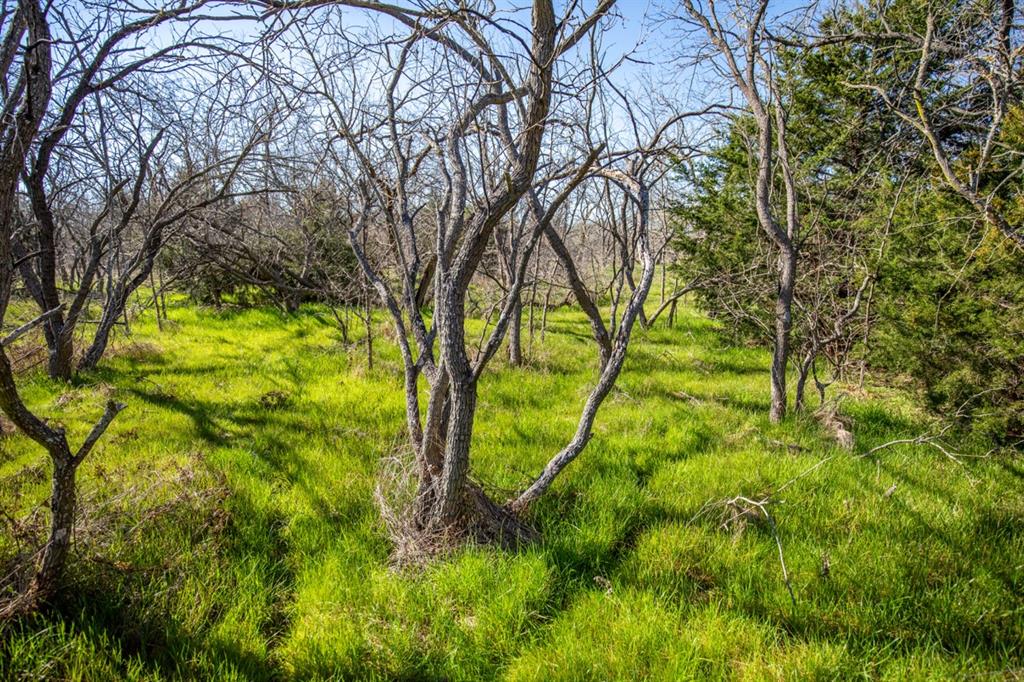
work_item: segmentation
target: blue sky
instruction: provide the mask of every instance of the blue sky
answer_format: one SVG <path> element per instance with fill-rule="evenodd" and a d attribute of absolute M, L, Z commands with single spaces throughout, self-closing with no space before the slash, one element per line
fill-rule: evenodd
<path fill-rule="evenodd" d="M 694 64 L 692 44 L 678 21 L 667 20 L 667 16 L 681 12 L 676 0 L 618 0 L 610 17 L 602 23 L 602 45 L 606 66 L 620 63 L 612 77 L 613 83 L 638 101 L 645 99 L 662 99 L 684 109 L 697 109 L 708 101 L 721 101 L 731 84 L 715 70 L 709 57 Z M 527 31 L 530 23 L 531 0 L 494 0 L 497 15 L 512 28 L 518 24 L 521 35 Z M 242 36 L 251 36 L 262 25 L 249 21 L 210 23 L 206 28 Z M 800 0 L 778 0 L 770 5 L 769 16 L 777 17 L 807 3 Z M 344 15 L 355 23 L 364 23 L 356 17 L 369 17 L 364 10 L 345 9 Z M 158 43 L 174 39 L 170 29 L 161 28 L 156 35 Z M 719 14 L 724 18 L 732 4 L 732 0 L 719 0 Z M 562 14 L 570 0 L 555 0 L 556 13 Z M 582 0 L 581 4 L 589 12 L 599 0 Z M 415 6 L 418 0 L 390 0 L 396 4 Z M 391 20 L 377 17 L 386 31 L 390 30 Z M 627 53 L 632 59 L 620 61 Z"/>

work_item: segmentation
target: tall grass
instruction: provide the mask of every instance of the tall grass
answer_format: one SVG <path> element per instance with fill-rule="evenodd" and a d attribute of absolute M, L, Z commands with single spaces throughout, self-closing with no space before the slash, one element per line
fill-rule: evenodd
<path fill-rule="evenodd" d="M 0 679 L 439 679 L 946 678 L 971 674 L 1024 675 L 1024 464 L 1004 452 L 952 461 L 933 449 L 897 445 L 864 459 L 839 450 L 813 420 L 798 416 L 778 426 L 767 421 L 767 354 L 723 346 L 708 320 L 686 309 L 675 326 L 639 333 L 618 387 L 603 409 L 590 447 L 532 512 L 543 540 L 517 554 L 472 547 L 416 572 L 396 572 L 388 566 L 389 545 L 371 494 L 380 460 L 403 442 L 403 409 L 398 356 L 387 343 L 378 343 L 375 369 L 367 371 L 362 347 L 343 347 L 328 315 L 311 306 L 292 316 L 269 310 L 200 311 L 179 302 L 163 332 L 141 320 L 98 371 L 67 388 L 32 374 L 24 385 L 30 405 L 81 438 L 111 393 L 129 405 L 82 469 L 83 516 L 64 595 L 51 611 L 0 630 Z M 569 436 L 597 366 L 583 317 L 559 311 L 526 368 L 497 367 L 482 380 L 473 463 L 475 475 L 497 490 L 518 488 Z M 12 520 L 0 535 L 0 552 L 6 558 L 23 546 L 48 492 L 44 455 L 22 436 L 0 439 L 0 503 Z M 856 439 L 855 453 L 923 430 L 924 420 L 904 393 L 876 387 L 844 401 Z M 778 536 L 763 522 L 726 527 L 712 504 L 739 495 L 762 497 L 830 455 L 836 456 L 786 489 L 770 507 Z M 776 540 L 782 545 L 796 601 L 792 602 L 783 581 Z M 955 446 L 968 455 L 984 452 L 964 441 Z"/>

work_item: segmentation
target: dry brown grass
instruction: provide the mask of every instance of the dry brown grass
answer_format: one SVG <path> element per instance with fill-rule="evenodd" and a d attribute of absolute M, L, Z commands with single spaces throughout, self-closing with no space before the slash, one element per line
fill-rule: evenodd
<path fill-rule="evenodd" d="M 163 353 L 163 349 L 155 343 L 128 338 L 110 346 L 107 350 L 104 357 L 108 359 L 119 358 L 135 361 L 142 361 L 151 360 L 158 357 Z"/>
<path fill-rule="evenodd" d="M 406 449 L 396 447 L 391 455 L 382 459 L 374 492 L 374 498 L 386 531 L 393 544 L 390 560 L 392 566 L 399 569 L 421 567 L 468 544 L 496 546 L 506 549 L 514 549 L 537 540 L 537 532 L 512 512 L 492 500 L 493 490 L 490 495 L 479 483 L 471 482 L 465 491 L 466 499 L 463 516 L 454 524 L 442 527 L 424 523 L 420 517 L 420 511 L 423 507 L 414 455 Z"/>

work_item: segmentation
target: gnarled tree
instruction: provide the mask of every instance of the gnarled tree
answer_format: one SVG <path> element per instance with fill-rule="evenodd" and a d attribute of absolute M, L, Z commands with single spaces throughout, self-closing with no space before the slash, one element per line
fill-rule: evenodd
<path fill-rule="evenodd" d="M 654 260 L 648 233 L 649 187 L 646 173 L 655 144 L 627 150 L 613 149 L 613 140 L 601 139 L 587 100 L 606 77 L 578 45 L 588 37 L 613 3 L 605 0 L 589 15 L 573 5 L 559 18 L 550 0 L 536 0 L 530 8 L 528 32 L 520 23 L 458 7 L 431 11 L 370 4 L 401 29 L 355 43 L 328 15 L 315 18 L 318 26 L 293 39 L 291 62 L 303 79 L 301 91 L 322 101 L 327 159 L 324 169 L 353 191 L 340 199 L 338 224 L 346 226 L 353 250 L 394 325 L 404 368 L 407 431 L 414 455 L 417 492 L 411 520 L 414 532 L 425 538 L 451 534 L 511 544 L 530 534 L 518 517 L 587 445 L 597 411 L 622 370 L 633 327 L 654 278 Z M 545 236 L 564 265 L 593 325 L 600 356 L 600 375 L 586 402 L 575 435 L 532 483 L 505 505 L 492 501 L 469 477 L 478 384 L 515 320 L 536 246 Z M 614 328 L 609 330 L 577 273 L 570 253 L 551 224 L 579 187 L 602 177 L 615 188 L 607 193 L 631 223 L 630 273 L 638 276 Z M 502 300 L 479 346 L 467 338 L 467 298 L 497 231 L 515 224 L 514 258 L 509 258 Z M 426 411 L 419 406 L 421 381 L 427 392 Z"/>
<path fill-rule="evenodd" d="M 5 90 L 4 113 L 0 135 L 0 326 L 7 312 L 17 263 L 11 247 L 17 184 L 31 145 L 38 135 L 52 91 L 51 31 L 42 8 L 37 0 L 22 0 L 3 28 L 3 81 L 15 87 Z M 25 591 L 12 601 L 0 607 L 0 618 L 26 611 L 55 592 L 64 566 L 71 541 L 76 505 L 75 475 L 78 468 L 123 405 L 111 402 L 79 448 L 72 450 L 62 428 L 50 425 L 30 411 L 21 399 L 6 348 L 36 323 L 45 322 L 56 313 L 48 311 L 35 320 L 12 331 L 0 341 L 0 409 L 23 433 L 46 449 L 53 465 L 50 504 L 51 521 L 48 539 L 41 552 L 34 574 Z"/>

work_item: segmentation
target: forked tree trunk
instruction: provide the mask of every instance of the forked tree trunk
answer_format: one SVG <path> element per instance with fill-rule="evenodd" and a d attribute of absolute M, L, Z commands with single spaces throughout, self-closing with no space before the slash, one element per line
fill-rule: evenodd
<path fill-rule="evenodd" d="M 487 60 L 476 59 L 477 48 L 486 50 L 484 37 L 472 28 L 474 47 L 467 49 L 444 31 L 424 31 L 424 38 L 438 42 L 480 76 L 480 92 L 453 121 L 443 145 L 428 145 L 428 153 L 437 155 L 449 178 L 430 264 L 425 263 L 406 184 L 422 164 L 405 159 L 398 126 L 389 125 L 394 151 L 394 173 L 382 174 L 354 135 L 342 135 L 365 173 L 377 184 L 390 174 L 395 187 L 370 193 L 368 183 L 360 189 L 363 205 L 381 203 L 394 251 L 402 258 L 401 290 L 396 290 L 367 257 L 364 239 L 373 211 L 356 211 L 348 235 L 357 259 L 392 319 L 405 371 L 406 416 L 411 446 L 415 453 L 417 495 L 412 507 L 413 542 L 432 539 L 435 534 L 461 536 L 508 546 L 530 535 L 511 508 L 494 503 L 470 477 L 470 458 L 477 401 L 477 382 L 488 363 L 508 339 L 511 365 L 522 361 L 522 291 L 531 254 L 545 234 L 567 271 L 571 286 L 582 291 L 581 299 L 599 343 L 603 377 L 619 372 L 607 366 L 613 346 L 598 309 L 576 273 L 570 253 L 550 225 L 572 191 L 598 172 L 593 168 L 606 149 L 597 145 L 572 175 L 559 177 L 561 189 L 546 207 L 539 202 L 537 174 L 550 113 L 555 62 L 587 35 L 614 4 L 604 0 L 579 25 L 564 31 L 571 22 L 558 23 L 552 0 L 535 0 L 532 4 L 532 37 L 522 85 L 509 87 L 500 52 L 487 53 Z M 493 329 L 475 352 L 466 346 L 466 298 L 498 225 L 505 223 L 525 197 L 530 238 L 516 242 L 511 283 Z M 496 112 L 491 129 L 498 134 L 507 168 L 499 169 L 481 158 L 483 176 L 493 175 L 494 182 L 484 181 L 482 198 L 472 185 L 478 178 L 463 150 L 466 136 L 484 131 L 477 120 L 488 108 Z M 633 198 L 646 221 L 647 191 L 633 190 L 630 178 L 614 178 L 642 196 Z M 644 297 L 650 285 L 649 245 L 644 231 Z M 429 288 L 433 289 L 434 304 L 428 325 L 420 307 Z M 420 419 L 420 377 L 430 386 L 425 415 Z M 386 94 L 390 108 L 395 106 L 395 87 L 402 73 L 397 71 Z M 637 315 L 642 301 L 639 287 L 629 321 Z M 584 443 L 589 437 L 590 421 L 582 425 Z"/>
<path fill-rule="evenodd" d="M 112 283 L 108 289 L 99 324 L 92 342 L 77 366 L 80 371 L 95 369 L 107 349 L 111 332 L 120 317 L 124 319 L 126 330 L 129 329 L 128 325 L 127 304 L 132 294 L 151 277 L 157 256 L 163 244 L 163 225 L 157 225 L 149 231 L 140 250 L 128 265 L 116 283 Z"/>
<path fill-rule="evenodd" d="M 0 610 L 0 618 L 30 611 L 56 594 L 65 567 L 73 533 L 77 503 L 76 492 L 76 470 L 124 405 L 113 402 L 108 403 L 103 415 L 91 431 L 77 452 L 72 452 L 62 429 L 51 427 L 28 410 L 18 395 L 10 363 L 5 352 L 0 347 L 0 408 L 26 435 L 45 449 L 51 461 L 52 470 L 50 504 L 51 518 L 49 535 L 27 591 Z"/>

